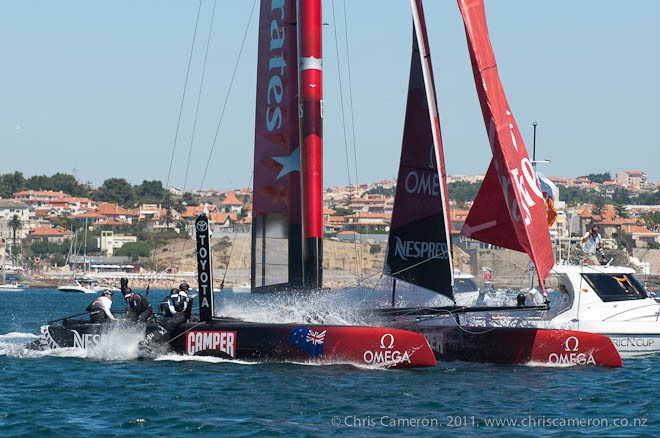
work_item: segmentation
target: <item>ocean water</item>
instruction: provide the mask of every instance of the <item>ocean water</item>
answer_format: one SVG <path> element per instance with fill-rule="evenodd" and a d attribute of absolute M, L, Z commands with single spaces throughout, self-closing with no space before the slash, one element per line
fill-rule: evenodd
<path fill-rule="evenodd" d="M 330 434 L 353 436 L 408 435 L 476 436 L 486 433 L 497 436 L 660 436 L 658 356 L 625 360 L 622 369 L 501 366 L 466 363 L 442 363 L 431 369 L 405 370 L 364 369 L 348 365 L 252 364 L 208 358 L 194 359 L 172 355 L 153 360 L 136 360 L 134 341 L 119 340 L 100 351 L 67 350 L 58 352 L 29 352 L 22 345 L 37 338 L 40 325 L 51 319 L 81 313 L 94 296 L 61 293 L 55 290 L 40 289 L 23 292 L 3 292 L 0 325 L 0 436 L 148 436 L 324 436 Z M 288 308 L 286 301 L 274 301 L 269 311 L 259 312 L 257 304 L 248 296 L 219 296 L 218 305 L 234 316 L 247 313 L 260 320 L 275 312 L 280 319 L 310 318 Z M 325 317 L 336 312 L 338 321 L 351 312 L 349 308 L 332 309 L 331 303 L 323 303 Z M 153 303 L 159 303 L 164 291 L 154 291 L 148 296 Z M 112 309 L 120 310 L 126 306 L 117 295 Z"/>

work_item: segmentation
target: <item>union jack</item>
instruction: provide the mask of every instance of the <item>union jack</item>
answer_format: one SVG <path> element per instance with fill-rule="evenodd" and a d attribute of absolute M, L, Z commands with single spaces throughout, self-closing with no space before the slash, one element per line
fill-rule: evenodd
<path fill-rule="evenodd" d="M 308 331 L 306 338 L 306 342 L 310 342 L 314 345 L 320 345 L 324 343 L 324 339 L 326 334 L 326 330 L 319 332 L 311 330 Z"/>

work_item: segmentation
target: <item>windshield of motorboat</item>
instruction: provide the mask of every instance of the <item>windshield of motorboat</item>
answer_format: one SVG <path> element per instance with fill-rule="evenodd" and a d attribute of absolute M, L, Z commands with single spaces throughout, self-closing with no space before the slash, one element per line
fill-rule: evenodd
<path fill-rule="evenodd" d="M 479 290 L 478 284 L 476 282 L 473 278 L 455 278 L 454 283 L 454 293 L 469 292 L 473 292 Z"/>
<path fill-rule="evenodd" d="M 604 273 L 584 273 L 583 276 L 592 288 L 604 302 L 644 299 L 650 296 L 640 281 L 632 274 L 614 273 L 616 274 Z"/>

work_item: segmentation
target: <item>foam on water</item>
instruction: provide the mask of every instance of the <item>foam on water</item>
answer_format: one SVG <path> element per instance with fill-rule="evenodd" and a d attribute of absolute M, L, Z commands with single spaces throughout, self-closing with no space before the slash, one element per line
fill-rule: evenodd
<path fill-rule="evenodd" d="M 37 335 L 31 333 L 13 332 L 0 335 L 0 355 L 12 356 L 17 357 L 25 350 L 27 350 L 24 345 L 39 338 Z"/>
<path fill-rule="evenodd" d="M 232 359 L 226 359 L 217 357 L 209 356 L 193 356 L 183 355 L 168 353 L 169 354 L 164 354 L 154 359 L 156 361 L 186 362 L 194 362 L 217 363 L 230 363 L 242 365 L 257 365 L 261 362 L 252 362 L 240 360 Z"/>
<path fill-rule="evenodd" d="M 99 343 L 86 349 L 73 347 L 43 350 L 34 350 L 25 347 L 28 343 L 40 337 L 31 333 L 23 333 L 13 332 L 0 335 L 0 354 L 20 358 L 57 357 L 94 359 L 104 361 L 111 361 L 132 360 L 138 357 L 137 348 L 138 342 L 144 339 L 144 329 L 132 326 L 118 325 L 111 328 L 108 332 L 103 334 Z"/>
<path fill-rule="evenodd" d="M 363 310 L 363 306 L 353 298 L 349 298 L 345 295 L 331 291 L 321 291 L 309 293 L 311 292 L 263 296 L 258 299 L 242 302 L 224 302 L 216 312 L 216 316 L 232 317 L 254 322 L 275 323 L 295 323 L 345 325 L 368 325 L 376 323 Z"/>
<path fill-rule="evenodd" d="M 92 347 L 86 350 L 89 358 L 106 361 L 127 360 L 138 359 L 138 343 L 144 339 L 144 329 L 139 327 L 127 325 L 114 327 L 108 332 L 103 334 L 99 343 Z"/>
<path fill-rule="evenodd" d="M 0 341 L 6 340 L 10 340 L 15 339 L 23 341 L 38 339 L 39 336 L 32 333 L 12 332 L 5 334 L 0 334 Z"/>

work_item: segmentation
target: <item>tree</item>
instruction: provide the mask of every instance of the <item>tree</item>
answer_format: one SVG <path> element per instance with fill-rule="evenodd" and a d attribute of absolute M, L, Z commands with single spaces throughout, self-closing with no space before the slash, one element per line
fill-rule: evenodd
<path fill-rule="evenodd" d="M 21 191 L 25 189 L 25 178 L 21 172 L 15 172 L 12 174 L 8 174 L 0 175 L 0 198 L 12 198 L 14 195 L 14 193 Z"/>
<path fill-rule="evenodd" d="M 609 172 L 603 172 L 605 173 L 591 174 L 590 174 L 578 177 L 579 178 L 585 178 L 592 182 L 598 183 L 601 184 L 607 181 L 611 181 L 611 176 Z"/>
<path fill-rule="evenodd" d="M 135 187 L 135 192 L 137 203 L 154 203 L 163 205 L 168 201 L 170 194 L 163 186 L 161 181 L 154 180 L 150 181 L 144 180 L 141 185 Z"/>
<path fill-rule="evenodd" d="M 603 208 L 605 204 L 605 200 L 601 197 L 597 197 L 595 200 L 594 198 L 592 212 L 595 215 L 602 215 L 603 211 Z"/>
<path fill-rule="evenodd" d="M 81 226 L 81 224 L 73 218 L 71 217 L 70 213 L 66 212 L 61 215 L 56 217 L 51 218 L 50 221 L 53 225 L 59 226 L 68 230 L 77 231 Z"/>
<path fill-rule="evenodd" d="M 466 203 L 464 202 L 474 201 L 478 192 L 480 185 L 479 183 L 473 183 L 461 181 L 457 182 L 447 183 L 447 188 L 450 199 L 460 203 Z"/>
<path fill-rule="evenodd" d="M 660 211 L 651 211 L 653 212 L 648 212 L 643 215 L 642 219 L 646 227 L 654 231 L 660 227 Z"/>
<path fill-rule="evenodd" d="M 125 207 L 133 207 L 134 203 L 135 195 L 133 186 L 124 179 L 122 178 L 111 178 L 104 181 L 101 187 L 100 186 L 94 196 L 98 202 L 99 201 L 115 203 Z"/>
<path fill-rule="evenodd" d="M 133 261 L 137 261 L 141 257 L 149 257 L 151 250 L 156 246 L 154 241 L 141 241 L 137 242 L 130 242 L 125 244 L 120 248 L 113 252 L 118 256 L 129 256 Z"/>
<path fill-rule="evenodd" d="M 182 203 L 189 206 L 196 206 L 200 205 L 199 198 L 195 196 L 191 193 L 189 192 L 185 192 L 182 197 Z"/>
<path fill-rule="evenodd" d="M 8 225 L 9 227 L 12 231 L 12 244 L 15 248 L 16 244 L 16 237 L 17 231 L 21 229 L 23 224 L 18 215 L 14 214 L 12 218 L 8 221 Z"/>
<path fill-rule="evenodd" d="M 390 197 L 394 196 L 396 189 L 397 188 L 393 187 L 388 189 L 381 187 L 383 186 L 379 186 L 374 188 L 373 188 L 365 192 L 365 194 L 370 194 L 379 195 L 385 197 Z"/>
<path fill-rule="evenodd" d="M 341 207 L 334 207 L 335 213 L 333 213 L 333 216 L 345 216 L 354 214 L 354 212 L 353 210 Z"/>
<path fill-rule="evenodd" d="M 370 249 L 369 251 L 371 255 L 375 255 L 381 252 L 381 246 L 378 244 L 372 244 L 371 246 L 370 244 Z"/>
<path fill-rule="evenodd" d="M 614 204 L 614 205 L 616 213 L 619 218 L 626 218 L 628 217 L 628 213 L 625 207 L 626 206 L 618 202 Z"/>

